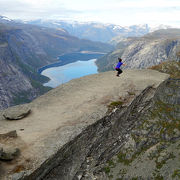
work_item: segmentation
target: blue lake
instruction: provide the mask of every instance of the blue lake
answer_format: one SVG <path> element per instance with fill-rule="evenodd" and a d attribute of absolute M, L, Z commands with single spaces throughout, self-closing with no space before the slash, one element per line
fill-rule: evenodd
<path fill-rule="evenodd" d="M 54 88 L 75 78 L 78 78 L 87 75 L 98 73 L 96 64 L 95 63 L 96 59 L 91 59 L 93 60 L 83 61 L 77 61 L 73 63 L 68 64 L 61 66 L 48 68 L 41 72 L 41 74 L 46 76 L 50 78 L 50 81 L 44 84 L 44 86 L 49 86 Z"/>

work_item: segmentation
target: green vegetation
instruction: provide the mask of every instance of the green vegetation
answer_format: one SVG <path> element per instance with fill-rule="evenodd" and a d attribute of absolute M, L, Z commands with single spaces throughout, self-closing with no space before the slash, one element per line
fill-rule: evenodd
<path fill-rule="evenodd" d="M 44 83 L 48 81 L 49 79 L 48 77 L 38 74 L 35 69 L 31 66 L 22 62 L 16 53 L 14 51 L 14 55 L 16 59 L 16 63 L 21 69 L 24 74 L 31 79 L 32 79 L 39 82 Z"/>
<path fill-rule="evenodd" d="M 17 105 L 25 103 L 29 103 L 31 101 L 30 97 L 31 93 L 30 91 L 23 91 L 17 94 L 14 94 L 14 96 L 12 100 L 12 104 L 15 105 Z"/>
<path fill-rule="evenodd" d="M 164 180 L 163 176 L 162 176 L 158 174 L 158 176 L 157 174 L 154 178 L 154 180 Z"/>
<path fill-rule="evenodd" d="M 113 110 L 114 109 L 123 105 L 124 102 L 120 101 L 115 101 L 113 102 L 112 102 L 107 106 L 108 108 L 107 114 L 112 112 Z"/>
<path fill-rule="evenodd" d="M 123 163 L 123 164 L 128 166 L 132 161 L 132 159 L 128 159 L 126 158 L 126 154 L 121 152 L 120 153 L 119 152 L 117 156 L 118 158 L 118 162 Z"/>
<path fill-rule="evenodd" d="M 111 102 L 109 105 L 109 107 L 115 107 L 120 106 L 124 103 L 121 101 L 113 101 L 115 102 Z"/>
<path fill-rule="evenodd" d="M 172 177 L 173 179 L 177 177 L 180 179 L 180 169 L 176 169 L 176 171 L 175 169 L 172 175 Z"/>
<path fill-rule="evenodd" d="M 163 161 L 158 162 L 158 156 L 156 156 L 156 161 L 155 159 L 156 167 L 157 169 L 161 169 L 162 168 L 164 164 L 166 164 L 167 161 L 171 159 L 174 159 L 175 157 L 173 153 L 169 153 L 171 154 L 167 154 L 165 158 L 166 159 L 161 160 Z"/>
<path fill-rule="evenodd" d="M 40 95 L 45 93 L 52 89 L 51 87 L 46 87 L 44 86 L 39 82 L 32 79 L 30 81 L 32 86 L 38 91 Z"/>
<path fill-rule="evenodd" d="M 108 163 L 110 167 L 114 167 L 115 165 L 114 161 L 113 160 L 109 160 Z"/>
<path fill-rule="evenodd" d="M 15 62 L 21 69 L 21 70 L 25 76 L 26 75 L 29 78 L 32 86 L 35 90 L 23 91 L 17 94 L 14 94 L 14 96 L 12 100 L 12 104 L 15 105 L 21 104 L 24 103 L 29 103 L 35 95 L 35 93 L 37 97 L 37 95 L 41 95 L 52 89 L 53 88 L 47 87 L 45 87 L 41 84 L 46 82 L 50 79 L 49 78 L 41 75 L 37 73 L 35 69 L 31 66 L 22 62 L 19 57 L 15 52 L 13 52 L 15 57 Z"/>
<path fill-rule="evenodd" d="M 134 177 L 130 180 L 138 180 L 138 177 Z"/>
<path fill-rule="evenodd" d="M 35 89 L 35 90 L 22 91 L 16 94 L 14 92 L 13 95 L 12 104 L 15 105 L 23 104 L 24 103 L 28 103 L 32 101 L 32 96 L 33 98 L 36 91 L 36 95 L 41 95 L 52 89 L 51 87 L 45 87 L 40 83 L 36 81 L 32 80 L 31 81 L 30 80 L 31 84 Z"/>
<path fill-rule="evenodd" d="M 156 70 L 162 72 L 169 74 L 170 74 L 170 77 L 173 78 L 180 78 L 180 62 L 174 61 L 164 61 L 166 62 L 162 62 L 161 64 L 150 67 L 150 69 Z"/>
<path fill-rule="evenodd" d="M 111 167 L 108 166 L 104 167 L 104 170 L 106 174 L 109 174 L 110 172 L 110 168 Z"/>
<path fill-rule="evenodd" d="M 179 92 L 179 86 L 176 80 L 169 79 L 168 82 L 164 82 L 166 87 L 165 91 L 162 83 L 161 91 L 159 89 L 150 105 L 150 107 L 138 120 L 138 124 L 131 133 L 131 137 L 134 141 L 134 142 L 130 140 L 125 147 L 122 147 L 121 151 L 117 156 L 117 162 L 122 163 L 118 166 L 121 167 L 121 171 L 124 167 L 126 170 L 133 168 L 134 164 L 134 159 L 136 163 L 138 160 L 140 163 L 144 161 L 144 157 L 148 157 L 150 162 L 152 165 L 152 171 L 153 175 L 152 179 L 158 180 L 162 180 L 166 178 L 165 174 L 161 171 L 174 161 L 176 162 L 180 153 L 178 155 L 177 153 L 180 147 L 179 142 L 178 144 L 176 139 L 172 137 L 179 137 L 180 127 L 180 120 L 177 115 L 179 114 L 180 105 L 173 101 L 176 97 Z M 172 178 L 179 178 L 180 174 L 180 170 L 178 169 L 172 173 Z M 131 142 L 134 143 L 136 148 L 132 147 L 131 149 Z M 120 172 L 121 178 L 127 177 Z M 134 110 L 132 110 L 132 115 L 134 114 Z M 117 163 L 116 169 L 118 165 Z"/>
<path fill-rule="evenodd" d="M 151 113 L 151 117 L 154 119 L 158 118 L 159 119 L 156 123 L 155 121 L 156 125 L 160 128 L 160 132 L 159 134 L 161 138 L 161 135 L 166 134 L 173 137 L 175 129 L 178 129 L 176 130 L 180 131 L 180 121 L 172 114 L 175 113 L 176 113 L 176 108 L 179 109 L 180 107 L 180 105 L 174 105 L 165 103 L 159 100 L 155 102 L 155 107 Z"/>
<path fill-rule="evenodd" d="M 110 173 L 110 168 L 114 168 L 115 166 L 115 162 L 114 164 L 113 160 L 110 160 L 106 163 L 109 164 L 105 167 L 104 168 L 105 173 L 108 174 Z"/>
<path fill-rule="evenodd" d="M 130 91 L 130 93 L 128 90 L 128 94 L 132 96 L 136 95 L 135 92 Z"/>

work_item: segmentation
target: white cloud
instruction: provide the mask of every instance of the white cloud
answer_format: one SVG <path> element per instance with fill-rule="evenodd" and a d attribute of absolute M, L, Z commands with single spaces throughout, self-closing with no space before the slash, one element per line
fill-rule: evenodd
<path fill-rule="evenodd" d="M 142 23 L 161 24 L 180 24 L 178 17 L 180 17 L 180 0 L 110 0 L 112 1 L 106 0 L 0 0 L 0 14 L 7 16 L 14 19 L 16 18 L 31 19 L 44 18 L 42 19 L 53 18 L 57 18 L 74 19 L 82 21 L 97 21 L 113 23 L 117 23 L 123 25 L 138 24 Z"/>

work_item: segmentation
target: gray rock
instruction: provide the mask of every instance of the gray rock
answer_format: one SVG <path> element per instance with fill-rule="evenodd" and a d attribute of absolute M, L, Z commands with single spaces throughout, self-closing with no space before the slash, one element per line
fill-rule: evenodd
<path fill-rule="evenodd" d="M 4 150 L 4 147 L 1 153 L 0 160 L 2 160 L 9 161 L 14 159 L 20 154 L 20 150 L 17 148 L 9 148 L 11 147 L 6 148 Z"/>
<path fill-rule="evenodd" d="M 24 176 L 25 172 L 23 170 L 22 172 L 13 174 L 12 179 L 13 180 L 18 180 Z"/>
<path fill-rule="evenodd" d="M 0 134 L 0 139 L 3 138 L 16 138 L 17 137 L 17 133 L 15 129 L 14 131 L 10 131 L 10 132 L 4 134 Z"/>
<path fill-rule="evenodd" d="M 0 111 L 0 120 L 4 120 L 3 111 Z"/>
<path fill-rule="evenodd" d="M 3 149 L 0 145 L 0 158 L 3 152 Z"/>
<path fill-rule="evenodd" d="M 23 118 L 29 115 L 31 111 L 31 110 L 28 106 L 24 105 L 21 105 L 17 106 L 11 107 L 5 110 L 3 114 L 4 118 L 8 120 L 18 120 Z"/>

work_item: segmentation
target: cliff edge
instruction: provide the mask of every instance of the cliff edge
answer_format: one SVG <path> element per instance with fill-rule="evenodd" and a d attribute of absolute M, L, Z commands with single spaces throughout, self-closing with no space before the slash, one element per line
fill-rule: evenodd
<path fill-rule="evenodd" d="M 53 166 L 47 165 L 54 156 L 61 150 L 66 149 L 67 144 L 79 136 L 85 129 L 110 113 L 111 107 L 114 106 L 112 102 L 126 106 L 130 105 L 133 100 L 146 88 L 150 86 L 155 89 L 165 80 L 169 77 L 169 75 L 152 70 L 126 70 L 119 78 L 115 76 L 115 72 L 108 72 L 87 76 L 77 79 L 75 79 L 52 90 L 28 104 L 23 105 L 32 111 L 24 118 L 19 120 L 6 120 L 5 111 L 8 112 L 8 109 L 0 112 L 0 134 L 1 134 L 0 141 L 0 145 L 16 148 L 20 150 L 18 157 L 11 161 L 1 161 L 0 166 L 0 175 L 1 179 L 19 179 L 26 178 L 34 172 L 35 172 L 33 179 L 39 179 L 45 176 L 52 169 L 58 164 L 54 161 Z M 2 138 L 2 135 L 15 130 L 17 133 L 17 137 Z M 72 168 L 68 177 L 62 179 L 72 179 L 75 172 Z M 16 106 L 14 110 L 18 109 L 22 107 Z M 45 168 L 45 163 L 47 166 L 43 171 L 43 165 Z M 38 168 L 42 169 L 37 173 Z"/>

